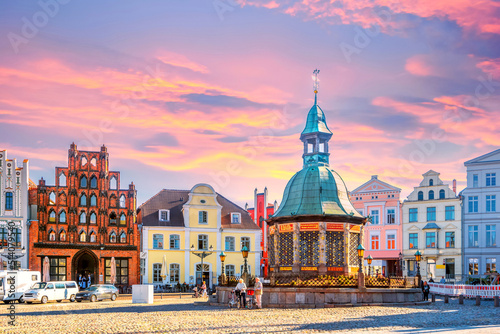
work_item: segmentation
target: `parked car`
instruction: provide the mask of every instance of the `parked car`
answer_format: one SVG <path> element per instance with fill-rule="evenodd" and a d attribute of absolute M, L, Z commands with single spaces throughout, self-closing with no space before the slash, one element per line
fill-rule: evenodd
<path fill-rule="evenodd" d="M 39 301 L 43 304 L 47 303 L 48 301 L 55 300 L 60 303 L 63 300 L 68 300 L 73 303 L 79 290 L 76 282 L 72 281 L 54 281 L 52 282 L 42 282 L 36 283 L 28 290 L 23 294 L 23 299 L 26 303 L 30 304 L 35 301 Z"/>
<path fill-rule="evenodd" d="M 106 285 L 101 284 L 97 285 L 92 285 L 88 288 L 77 293 L 76 298 L 76 302 L 80 302 L 83 300 L 90 300 L 90 302 L 95 302 L 98 300 L 111 299 L 111 301 L 115 301 L 119 294 L 119 290 L 115 286 L 111 285 Z"/>

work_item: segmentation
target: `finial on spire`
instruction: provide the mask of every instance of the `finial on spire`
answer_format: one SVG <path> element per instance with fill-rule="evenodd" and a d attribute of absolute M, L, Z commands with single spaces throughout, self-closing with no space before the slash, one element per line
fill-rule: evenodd
<path fill-rule="evenodd" d="M 315 95 L 315 104 L 317 104 L 317 95 L 319 86 L 319 82 L 318 75 L 320 71 L 321 70 L 316 69 L 313 71 L 313 75 L 312 77 L 314 82 L 313 86 Z"/>

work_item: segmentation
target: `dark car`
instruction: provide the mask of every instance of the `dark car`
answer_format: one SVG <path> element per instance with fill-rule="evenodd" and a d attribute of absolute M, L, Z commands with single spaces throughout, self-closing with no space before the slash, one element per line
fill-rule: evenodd
<path fill-rule="evenodd" d="M 118 297 L 119 291 L 115 286 L 111 285 L 104 285 L 101 284 L 97 285 L 93 285 L 88 288 L 77 293 L 76 298 L 76 302 L 80 302 L 83 300 L 90 300 L 90 302 L 94 302 L 98 300 L 111 299 L 111 301 L 115 301 Z"/>

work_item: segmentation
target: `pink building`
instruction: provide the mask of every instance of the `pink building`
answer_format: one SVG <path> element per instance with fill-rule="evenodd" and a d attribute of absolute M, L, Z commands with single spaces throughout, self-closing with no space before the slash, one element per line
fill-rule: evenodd
<path fill-rule="evenodd" d="M 401 221 L 402 215 L 400 197 L 401 189 L 379 180 L 376 174 L 370 180 L 354 190 L 350 194 L 350 199 L 354 206 L 362 215 L 371 217 L 371 221 L 365 227 L 364 239 L 365 257 L 366 259 L 370 254 L 373 259 L 371 266 L 371 274 L 379 273 L 385 276 L 401 276 L 402 226 Z M 365 259 L 365 265 L 368 271 L 368 265 Z"/>

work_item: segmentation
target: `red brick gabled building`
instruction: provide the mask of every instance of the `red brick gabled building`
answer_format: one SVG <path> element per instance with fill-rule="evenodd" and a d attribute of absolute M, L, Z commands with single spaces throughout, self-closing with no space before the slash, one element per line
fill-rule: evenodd
<path fill-rule="evenodd" d="M 267 241 L 266 243 L 267 235 L 267 225 L 265 221 L 273 214 L 277 208 L 277 203 L 275 200 L 274 204 L 267 203 L 268 192 L 266 187 L 263 193 L 258 193 L 255 187 L 254 194 L 254 208 L 248 208 L 248 204 L 246 204 L 245 208 L 250 215 L 255 224 L 259 226 L 261 229 L 262 236 L 261 241 L 261 251 L 262 251 L 260 264 L 261 268 L 261 275 L 267 278 L 268 274 L 268 270 Z"/>
<path fill-rule="evenodd" d="M 128 286 L 139 283 L 139 254 L 140 236 L 136 221 L 136 190 L 132 182 L 127 189 L 120 189 L 120 173 L 116 171 L 109 171 L 109 157 L 106 146 L 102 146 L 100 151 L 79 151 L 73 142 L 68 151 L 68 166 L 55 168 L 55 186 L 49 186 L 41 178 L 37 188 L 32 190 L 30 198 L 37 201 L 31 204 L 36 206 L 37 220 L 31 222 L 29 229 L 30 246 L 29 251 L 30 269 L 42 271 L 42 261 L 47 256 L 50 260 L 50 280 L 78 280 L 79 275 L 91 275 L 92 283 L 110 283 L 110 259 L 115 256 L 117 267 L 117 286 Z"/>

